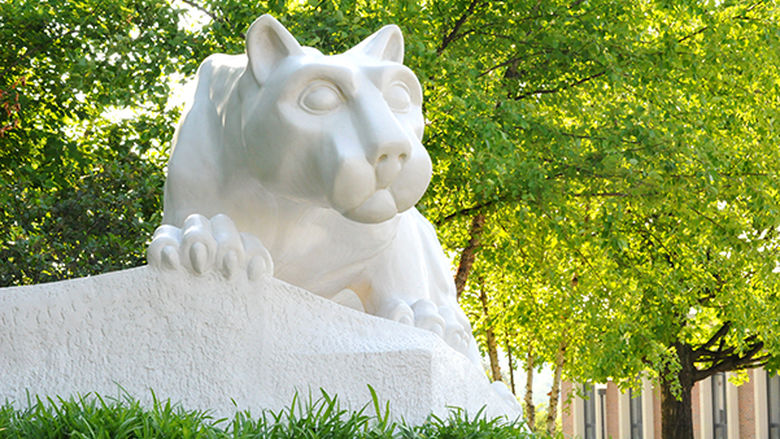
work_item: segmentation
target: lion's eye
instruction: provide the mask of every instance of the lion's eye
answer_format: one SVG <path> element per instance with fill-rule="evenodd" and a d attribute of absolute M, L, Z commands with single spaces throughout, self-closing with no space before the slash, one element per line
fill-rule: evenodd
<path fill-rule="evenodd" d="M 389 88 L 384 92 L 384 97 L 390 109 L 396 112 L 404 112 L 408 111 L 411 105 L 411 96 L 408 87 L 402 82 L 398 81 L 391 84 Z"/>
<path fill-rule="evenodd" d="M 337 108 L 342 102 L 341 93 L 332 84 L 319 83 L 310 87 L 301 95 L 300 104 L 303 108 L 313 113 L 320 114 L 331 112 Z"/>

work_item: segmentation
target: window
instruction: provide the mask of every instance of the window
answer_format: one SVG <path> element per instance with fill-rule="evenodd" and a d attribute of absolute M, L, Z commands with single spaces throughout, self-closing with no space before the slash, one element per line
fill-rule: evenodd
<path fill-rule="evenodd" d="M 767 397 L 768 409 L 769 431 L 769 439 L 780 439 L 780 375 L 767 376 Z"/>
<path fill-rule="evenodd" d="M 584 421 L 585 425 L 584 432 L 584 439 L 596 439 L 596 401 L 594 389 L 593 385 L 585 384 L 583 387 L 584 409 Z"/>
<path fill-rule="evenodd" d="M 727 418 L 726 395 L 726 376 L 724 372 L 714 374 L 711 379 L 712 389 L 713 429 L 713 439 L 727 439 Z"/>
<path fill-rule="evenodd" d="M 642 396 L 641 391 L 635 392 L 633 389 L 629 389 L 629 406 L 630 428 L 630 439 L 642 439 L 643 428 L 642 409 Z"/>

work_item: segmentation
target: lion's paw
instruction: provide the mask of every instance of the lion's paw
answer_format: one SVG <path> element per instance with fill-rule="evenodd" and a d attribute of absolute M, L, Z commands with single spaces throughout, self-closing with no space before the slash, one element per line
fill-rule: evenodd
<path fill-rule="evenodd" d="M 446 323 L 443 337 L 446 342 L 456 350 L 468 355 L 470 341 L 473 339 L 470 325 L 465 317 L 459 307 L 455 310 L 447 305 L 442 305 L 438 307 L 439 311 Z"/>
<path fill-rule="evenodd" d="M 362 302 L 357 294 L 353 290 L 349 289 L 344 289 L 329 299 L 343 306 L 345 306 L 361 312 L 365 312 Z"/>
<path fill-rule="evenodd" d="M 409 305 L 405 302 L 399 299 L 395 299 L 387 302 L 381 307 L 378 309 L 377 316 L 398 322 L 403 324 L 410 325 L 414 325 L 414 313 Z"/>
<path fill-rule="evenodd" d="M 468 350 L 471 331 L 469 327 L 465 327 L 450 307 L 446 306 L 438 306 L 429 300 L 423 299 L 418 300 L 411 305 L 399 299 L 395 299 L 388 302 L 379 309 L 378 316 L 431 331 L 440 336 L 448 344 L 457 351 L 466 354 Z"/>
<path fill-rule="evenodd" d="M 250 280 L 255 280 L 263 276 L 273 274 L 273 263 L 269 252 L 256 236 L 239 232 L 231 219 L 225 215 L 219 214 L 210 219 L 198 214 L 191 214 L 180 228 L 169 225 L 161 225 L 155 232 L 151 243 L 147 251 L 147 258 L 151 266 L 164 270 L 177 270 L 182 268 L 197 275 L 216 270 L 222 273 L 226 278 L 231 279 L 242 272 L 246 272 Z"/>

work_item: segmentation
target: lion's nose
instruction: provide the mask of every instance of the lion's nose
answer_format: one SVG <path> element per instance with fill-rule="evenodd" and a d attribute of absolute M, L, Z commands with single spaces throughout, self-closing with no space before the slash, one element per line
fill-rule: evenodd
<path fill-rule="evenodd" d="M 391 184 L 395 178 L 400 172 L 404 165 L 407 161 L 410 153 L 411 147 L 407 142 L 394 142 L 383 144 L 377 151 L 377 157 L 374 165 L 377 183 L 377 187 L 381 188 L 385 188 Z"/>

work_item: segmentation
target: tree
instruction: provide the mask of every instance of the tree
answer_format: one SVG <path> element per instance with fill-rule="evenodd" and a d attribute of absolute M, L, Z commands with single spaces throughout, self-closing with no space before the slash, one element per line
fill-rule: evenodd
<path fill-rule="evenodd" d="M 591 341 L 566 347 L 566 375 L 584 380 L 612 378 L 627 384 L 648 367 L 658 376 L 663 388 L 664 437 L 692 437 L 689 392 L 693 382 L 714 373 L 757 365 L 778 366 L 778 274 L 776 270 L 779 217 L 777 132 L 772 127 L 778 115 L 777 73 L 764 67 L 778 63 L 777 12 L 768 2 L 749 5 L 685 3 L 623 6 L 608 2 L 529 3 L 500 11 L 502 4 L 471 2 L 461 8 L 441 46 L 461 64 L 444 67 L 448 74 L 469 77 L 460 84 L 443 86 L 427 102 L 434 135 L 438 174 L 427 213 L 443 228 L 441 235 L 453 249 L 469 249 L 468 222 L 477 214 L 489 212 L 485 224 L 499 221 L 512 237 L 524 236 L 530 223 L 513 220 L 511 212 L 526 207 L 541 229 L 549 231 L 559 243 L 554 261 L 568 276 L 546 269 L 542 284 L 553 291 L 565 291 L 561 280 L 578 281 L 570 300 L 572 324 Z M 500 272 L 518 269 L 501 264 L 520 252 L 521 243 L 500 254 L 490 254 L 484 245 L 470 256 Z M 480 242 L 491 242 L 482 228 Z M 560 312 L 552 306 L 542 312 Z"/>
<path fill-rule="evenodd" d="M 512 212 L 505 208 L 500 215 L 494 213 L 485 220 L 487 225 L 482 231 L 485 242 L 474 265 L 474 279 L 489 280 L 489 313 L 499 316 L 491 320 L 473 319 L 479 340 L 488 327 L 506 341 L 505 352 L 524 352 L 524 368 L 527 376 L 524 412 L 528 425 L 541 425 L 532 418 L 535 411 L 532 402 L 532 378 L 535 369 L 545 362 L 552 365 L 554 373 L 553 387 L 550 392 L 548 407 L 557 407 L 562 369 L 568 362 L 565 356 L 567 346 L 588 342 L 590 333 L 599 331 L 587 318 L 592 307 L 581 289 L 589 281 L 587 277 L 580 282 L 577 275 L 579 261 L 570 254 L 565 242 L 530 210 L 525 208 L 519 208 Z M 556 410 L 548 410 L 546 419 L 541 423 L 549 434 L 554 434 Z M 466 294 L 461 304 L 474 315 L 474 295 Z M 523 234 L 512 235 L 511 224 L 524 224 Z M 484 286 L 479 292 L 479 302 L 483 303 Z M 577 251 L 587 252 L 586 248 Z"/>
<path fill-rule="evenodd" d="M 160 218 L 160 201 L 166 147 L 178 109 L 166 109 L 169 91 L 169 75 L 175 72 L 192 73 L 198 62 L 190 59 L 188 36 L 178 28 L 178 12 L 162 0 L 92 1 L 39 1 L 13 0 L 0 3 L 0 103 L 4 110 L 0 115 L 0 239 L 0 286 L 50 281 L 138 265 L 144 262 L 144 247 Z M 108 117 L 119 109 L 136 116 L 119 120 Z M 185 62 L 172 62 L 179 57 Z"/>

